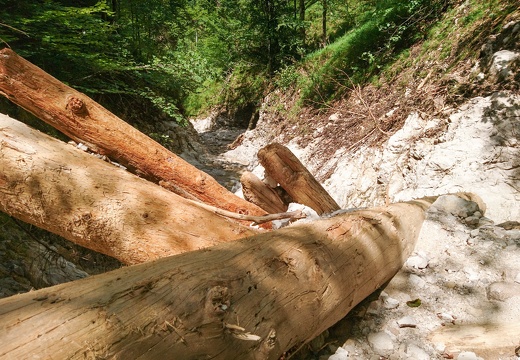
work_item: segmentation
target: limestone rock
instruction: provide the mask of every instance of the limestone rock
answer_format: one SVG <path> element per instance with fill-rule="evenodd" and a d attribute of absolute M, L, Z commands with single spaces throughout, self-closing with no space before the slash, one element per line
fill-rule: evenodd
<path fill-rule="evenodd" d="M 372 348 L 377 354 L 384 355 L 394 350 L 394 345 L 392 340 L 390 336 L 385 332 L 381 331 L 381 332 L 370 333 L 367 338 L 369 343 Z"/>

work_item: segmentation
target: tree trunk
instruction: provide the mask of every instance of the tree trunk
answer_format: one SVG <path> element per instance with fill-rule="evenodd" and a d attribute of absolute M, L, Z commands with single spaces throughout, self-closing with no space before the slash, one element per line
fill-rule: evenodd
<path fill-rule="evenodd" d="M 136 174 L 151 181 L 158 183 L 182 196 L 186 193 L 203 202 L 233 212 L 252 215 L 262 215 L 266 213 L 256 206 L 234 195 L 219 184 L 215 179 L 186 162 L 153 140 L 114 115 L 85 95 L 65 85 L 39 68 L 19 56 L 10 49 L 2 49 L 0 53 L 0 92 L 10 100 L 32 113 L 76 141 L 86 144 L 93 151 L 107 156 L 123 165 Z"/>
<path fill-rule="evenodd" d="M 326 48 L 327 42 L 327 15 L 328 9 L 327 0 L 322 0 L 322 46 Z"/>
<path fill-rule="evenodd" d="M 83 246 L 114 257 L 127 264 L 135 264 L 236 239 L 256 233 L 253 229 L 228 220 L 200 207 L 197 202 L 190 201 L 82 151 L 75 147 L 54 139 L 4 115 L 0 116 L 0 210 L 24 221 L 45 229 Z"/>
<path fill-rule="evenodd" d="M 305 4 L 305 0 L 299 0 L 299 19 L 301 23 L 300 36 L 301 36 L 302 46 L 305 47 L 306 41 L 306 36 L 305 17 L 306 9 Z"/>
<path fill-rule="evenodd" d="M 335 201 L 318 182 L 289 149 L 282 145 L 277 143 L 273 143 L 261 149 L 258 153 L 258 157 L 261 164 L 265 169 L 266 174 L 273 178 L 290 195 L 295 202 L 308 206 L 315 210 L 319 214 L 327 213 L 341 209 Z"/>
<path fill-rule="evenodd" d="M 413 249 L 426 210 L 432 198 L 367 210 L 362 210 L 254 236 L 200 250 L 121 269 L 85 279 L 0 300 L 0 358 L 23 359 L 37 355 L 41 358 L 68 359 L 103 358 L 128 359 L 279 359 L 283 352 L 309 341 L 341 319 L 358 303 L 389 280 L 400 268 Z"/>

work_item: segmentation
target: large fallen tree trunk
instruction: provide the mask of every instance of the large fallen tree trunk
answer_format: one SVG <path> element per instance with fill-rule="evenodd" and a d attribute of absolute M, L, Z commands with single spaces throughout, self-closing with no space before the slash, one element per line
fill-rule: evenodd
<path fill-rule="evenodd" d="M 22 220 L 60 235 L 78 244 L 114 257 L 127 264 L 133 264 L 214 245 L 218 243 L 232 240 L 256 233 L 253 229 L 228 220 L 200 207 L 204 204 L 188 200 L 82 151 L 30 128 L 22 123 L 0 114 L 0 210 Z"/>
<path fill-rule="evenodd" d="M 36 66 L 27 61 L 9 49 L 2 49 L 0 53 L 0 92 L 13 102 L 32 113 L 76 141 L 86 144 L 89 148 L 118 162 L 140 176 L 163 186 L 185 197 L 199 200 L 208 204 L 233 212 L 252 215 L 264 215 L 266 211 L 238 197 L 220 185 L 215 179 L 186 162 L 147 136 L 125 122 L 85 95 L 65 85 Z"/>
<path fill-rule="evenodd" d="M 425 199 L 386 207 L 358 211 L 262 234 L 209 248 L 121 269 L 89 278 L 0 300 L 0 358 L 21 359 L 36 355 L 42 358 L 65 359 L 103 358 L 128 359 L 278 359 L 285 350 L 297 347 L 313 338 L 342 318 L 359 302 L 390 279 L 400 268 L 414 247 L 427 208 L 434 199 Z"/>

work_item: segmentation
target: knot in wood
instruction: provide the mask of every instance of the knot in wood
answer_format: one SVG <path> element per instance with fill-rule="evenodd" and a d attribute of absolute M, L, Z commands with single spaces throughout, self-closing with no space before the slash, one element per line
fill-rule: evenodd
<path fill-rule="evenodd" d="M 75 97 L 70 97 L 68 101 L 67 108 L 71 110 L 74 114 L 80 114 L 84 113 L 86 109 L 85 106 L 84 102 L 80 99 Z"/>

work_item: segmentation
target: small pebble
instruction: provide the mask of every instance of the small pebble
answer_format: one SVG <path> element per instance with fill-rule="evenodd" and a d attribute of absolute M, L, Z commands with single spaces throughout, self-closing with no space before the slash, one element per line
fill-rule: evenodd
<path fill-rule="evenodd" d="M 442 320 L 443 320 L 444 323 L 454 323 L 455 319 L 456 319 L 453 315 L 446 313 L 437 313 L 437 317 Z"/>
<path fill-rule="evenodd" d="M 399 301 L 395 299 L 390 297 L 387 297 L 383 299 L 383 305 L 385 309 L 394 309 L 398 307 L 399 305 Z"/>
<path fill-rule="evenodd" d="M 328 360 L 345 360 L 349 358 L 349 352 L 343 348 L 341 347 L 339 347 L 333 355 L 328 358 Z"/>
<path fill-rule="evenodd" d="M 428 265 L 428 261 L 429 260 L 424 257 L 419 255 L 415 255 L 408 258 L 407 262 L 406 260 L 406 266 L 418 269 L 423 269 L 427 267 Z"/>

